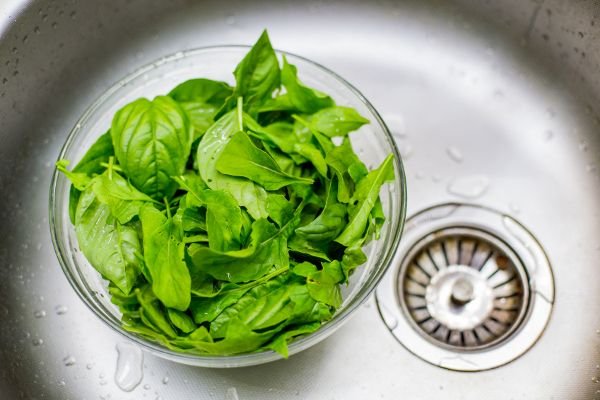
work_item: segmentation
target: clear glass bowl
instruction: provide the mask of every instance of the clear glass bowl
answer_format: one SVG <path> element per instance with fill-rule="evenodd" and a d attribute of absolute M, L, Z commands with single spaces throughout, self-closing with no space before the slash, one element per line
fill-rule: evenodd
<path fill-rule="evenodd" d="M 333 318 L 312 334 L 298 338 L 289 345 L 289 355 L 295 354 L 319 342 L 339 328 L 352 312 L 367 299 L 388 267 L 399 242 L 405 218 L 406 200 L 405 176 L 399 152 L 387 127 L 375 109 L 358 90 L 333 72 L 305 58 L 285 53 L 288 60 L 297 66 L 300 79 L 308 85 L 331 95 L 338 104 L 353 107 L 372 122 L 350 136 L 353 147 L 369 169 L 377 167 L 389 153 L 393 153 L 395 157 L 395 180 L 384 187 L 381 192 L 381 200 L 387 220 L 382 230 L 380 239 L 372 242 L 364 249 L 368 257 L 367 263 L 356 270 L 347 286 L 342 289 L 343 303 Z M 219 46 L 179 52 L 141 68 L 115 84 L 106 92 L 84 113 L 68 136 L 59 156 L 69 160 L 75 165 L 100 135 L 106 132 L 116 111 L 126 104 L 139 97 L 152 98 L 157 95 L 167 93 L 178 84 L 188 79 L 202 77 L 234 83 L 232 71 L 250 48 L 243 46 Z M 64 175 L 54 172 L 50 193 L 50 226 L 54 247 L 64 273 L 79 296 L 96 315 L 112 328 L 150 352 L 170 360 L 191 365 L 210 367 L 234 367 L 260 364 L 282 358 L 276 352 L 267 351 L 231 356 L 207 356 L 183 354 L 168 349 L 121 329 L 119 309 L 111 303 L 107 290 L 107 284 L 79 251 L 75 231 L 69 219 L 68 208 L 70 183 Z"/>

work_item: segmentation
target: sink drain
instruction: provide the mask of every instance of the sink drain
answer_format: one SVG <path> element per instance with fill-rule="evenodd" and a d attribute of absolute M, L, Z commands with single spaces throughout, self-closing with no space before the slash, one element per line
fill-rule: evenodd
<path fill-rule="evenodd" d="M 513 360 L 529 349 L 540 336 L 549 318 L 554 297 L 553 278 L 548 260 L 542 248 L 532 235 L 513 218 L 483 207 L 460 204 L 447 204 L 425 210 L 407 220 L 406 229 L 394 264 L 378 288 L 376 294 L 379 311 L 390 331 L 406 348 L 428 362 L 450 369 L 464 371 L 477 371 L 497 367 Z"/>

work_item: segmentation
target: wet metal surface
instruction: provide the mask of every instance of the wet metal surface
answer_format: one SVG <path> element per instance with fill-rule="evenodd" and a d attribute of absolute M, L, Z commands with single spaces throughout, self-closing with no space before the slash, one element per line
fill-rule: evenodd
<path fill-rule="evenodd" d="M 600 91 L 600 10 L 595 1 L 510 1 L 300 2 L 225 2 L 137 0 L 124 1 L 0 1 L 0 189 L 3 198 L 0 217 L 0 398 L 5 399 L 224 399 L 363 399 L 367 398 L 454 399 L 592 399 L 600 388 L 600 282 L 597 258 L 600 250 L 598 98 Z M 322 343 L 287 360 L 257 367 L 228 370 L 213 370 L 181 366 L 148 355 L 144 357 L 142 383 L 130 392 L 124 392 L 115 384 L 118 336 L 105 326 L 80 302 L 61 272 L 51 247 L 47 217 L 48 188 L 53 164 L 65 137 L 85 108 L 111 84 L 142 65 L 177 51 L 215 44 L 250 44 L 266 26 L 276 47 L 308 57 L 336 71 L 362 91 L 379 110 L 395 134 L 405 158 L 409 192 L 409 214 L 440 202 L 469 200 L 517 216 L 542 242 L 555 273 L 556 297 L 551 321 L 537 344 L 519 360 L 495 370 L 469 374 L 453 372 L 427 364 L 400 346 L 388 331 L 372 303 L 365 304 L 345 326 Z"/>

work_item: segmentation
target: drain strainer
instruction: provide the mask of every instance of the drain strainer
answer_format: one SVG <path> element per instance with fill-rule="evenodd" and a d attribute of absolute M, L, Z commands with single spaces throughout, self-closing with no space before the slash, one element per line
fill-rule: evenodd
<path fill-rule="evenodd" d="M 540 336 L 549 318 L 554 297 L 553 277 L 548 260 L 542 248 L 532 235 L 513 218 L 483 207 L 460 204 L 446 204 L 425 210 L 408 219 L 404 235 L 393 266 L 377 289 L 376 296 L 380 313 L 391 332 L 406 348 L 428 362 L 453 370 L 476 371 L 497 367 L 513 360 L 529 349 Z"/>

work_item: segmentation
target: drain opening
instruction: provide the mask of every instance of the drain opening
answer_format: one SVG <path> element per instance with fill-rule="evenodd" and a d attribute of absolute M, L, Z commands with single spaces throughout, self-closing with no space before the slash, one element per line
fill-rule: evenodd
<path fill-rule="evenodd" d="M 420 240 L 410 249 L 399 271 L 397 287 L 401 305 L 415 329 L 440 345 L 459 350 L 475 350 L 492 346 L 508 338 L 523 320 L 528 305 L 529 289 L 526 271 L 515 253 L 499 239 L 483 231 L 471 228 L 449 228 L 435 232 Z"/>
<path fill-rule="evenodd" d="M 487 208 L 466 204 L 450 203 L 426 209 L 407 219 L 405 231 L 392 266 L 376 290 L 376 301 L 381 316 L 390 331 L 405 348 L 426 361 L 444 368 L 462 371 L 479 371 L 498 367 L 516 359 L 534 345 L 542 333 L 549 319 L 554 299 L 554 282 L 549 262 L 541 246 L 530 232 L 512 217 Z"/>

